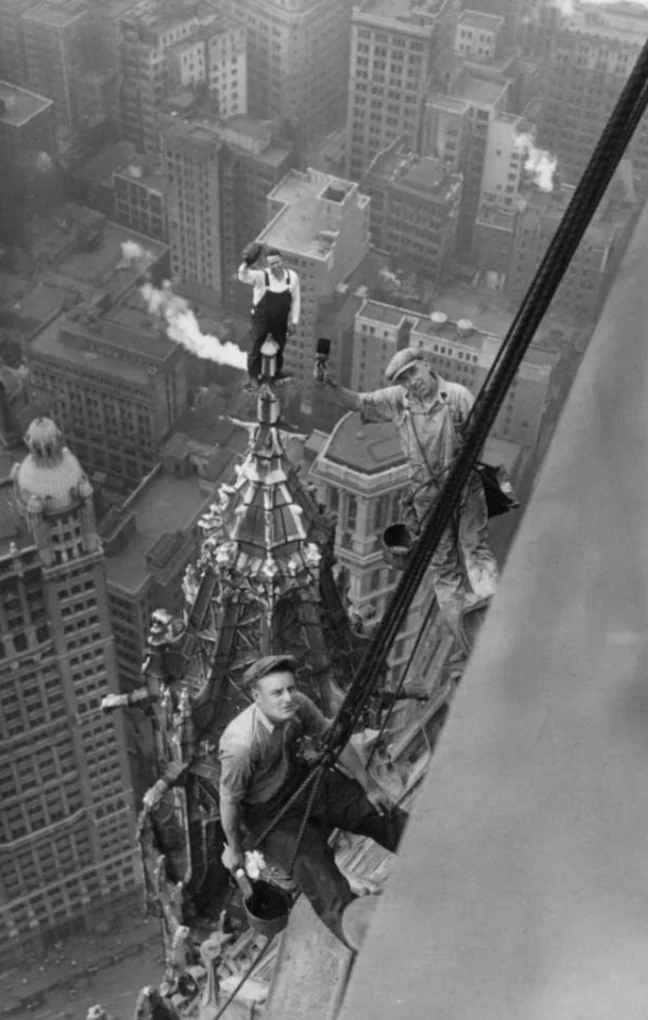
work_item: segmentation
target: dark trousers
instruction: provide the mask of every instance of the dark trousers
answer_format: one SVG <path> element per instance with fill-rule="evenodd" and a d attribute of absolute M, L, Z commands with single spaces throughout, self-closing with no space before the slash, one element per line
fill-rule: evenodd
<path fill-rule="evenodd" d="M 324 771 L 293 867 L 294 878 L 320 918 L 339 939 L 343 942 L 342 919 L 344 909 L 355 898 L 347 881 L 335 864 L 334 853 L 327 840 L 335 828 L 371 838 L 391 852 L 396 852 L 408 818 L 407 812 L 395 806 L 390 814 L 380 815 L 368 800 L 360 784 L 334 769 Z M 259 847 L 270 862 L 288 871 L 292 860 L 308 794 L 308 789 L 285 814 Z M 259 837 L 288 797 L 279 795 L 269 803 L 247 811 L 245 817 L 246 826 L 254 838 Z"/>
<path fill-rule="evenodd" d="M 276 372 L 278 376 L 281 372 L 283 367 L 283 354 L 287 339 L 287 333 L 288 319 L 287 315 L 269 315 L 263 312 L 254 311 L 252 316 L 251 325 L 251 348 L 248 354 L 248 371 L 250 378 L 256 380 L 261 376 L 262 364 L 261 348 L 268 335 L 274 339 L 279 349 L 276 356 Z"/>

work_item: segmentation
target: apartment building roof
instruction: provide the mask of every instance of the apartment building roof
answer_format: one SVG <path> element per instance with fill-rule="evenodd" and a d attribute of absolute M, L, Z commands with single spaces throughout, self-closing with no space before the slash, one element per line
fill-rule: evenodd
<path fill-rule="evenodd" d="M 84 3 L 73 0 L 70 2 L 53 4 L 46 2 L 27 10 L 22 16 L 23 20 L 35 22 L 50 28 L 62 28 L 78 19 L 88 16 L 89 12 Z"/>
<path fill-rule="evenodd" d="M 406 462 L 395 427 L 391 422 L 363 423 L 359 414 L 353 412 L 344 416 L 335 427 L 323 452 L 323 457 L 339 465 L 366 475 L 373 475 L 402 465 Z"/>
<path fill-rule="evenodd" d="M 135 154 L 133 158 L 115 174 L 115 177 L 132 182 L 152 191 L 164 193 L 164 179 L 162 173 L 157 171 L 145 157 L 139 154 Z"/>
<path fill-rule="evenodd" d="M 106 147 L 74 173 L 75 177 L 90 184 L 100 184 L 108 180 L 117 172 L 123 169 L 133 158 L 135 154 L 135 148 L 130 142 L 122 141 Z"/>
<path fill-rule="evenodd" d="M 429 24 L 421 23 L 421 15 L 433 16 L 439 13 L 445 5 L 446 0 L 421 0 L 417 3 L 410 0 L 364 0 L 353 14 L 391 21 L 395 28 L 414 29 L 421 35 L 429 34 L 433 26 Z"/>
<path fill-rule="evenodd" d="M 512 231 L 515 225 L 515 211 L 507 211 L 492 205 L 484 204 L 480 206 L 476 219 L 476 223 L 482 224 Z"/>
<path fill-rule="evenodd" d="M 493 107 L 500 101 L 509 84 L 499 81 L 494 81 L 490 78 L 473 73 L 464 68 L 453 85 L 453 94 L 456 98 L 465 100 L 471 104 L 480 107 Z"/>
<path fill-rule="evenodd" d="M 504 17 L 469 9 L 464 9 L 459 16 L 458 23 L 464 25 L 487 31 L 494 31 L 501 27 L 504 23 Z"/>
<path fill-rule="evenodd" d="M 14 127 L 22 126 L 35 116 L 53 105 L 52 100 L 23 88 L 4 81 L 0 81 L 0 123 Z"/>
<path fill-rule="evenodd" d="M 462 115 L 466 113 L 470 110 L 471 106 L 470 102 L 464 99 L 453 96 L 447 96 L 436 93 L 436 85 L 434 90 L 427 101 L 429 106 L 440 111 L 455 114 Z"/>
<path fill-rule="evenodd" d="M 164 135 L 167 146 L 171 148 L 192 149 L 203 149 L 207 154 L 218 151 L 221 143 L 216 120 L 210 121 L 204 118 L 199 121 L 178 119 L 165 128 Z"/>
<path fill-rule="evenodd" d="M 358 317 L 363 318 L 393 326 L 398 326 L 407 318 L 418 320 L 418 314 L 412 313 L 400 308 L 372 300 L 367 300 L 363 305 L 358 312 Z"/>
<path fill-rule="evenodd" d="M 122 549 L 105 557 L 108 583 L 132 592 L 136 591 L 146 579 L 148 572 L 146 556 L 163 536 L 188 531 L 205 510 L 214 497 L 211 485 L 207 491 L 197 476 L 177 477 L 159 468 L 153 476 L 143 482 L 124 506 L 135 515 L 135 529 Z"/>
<path fill-rule="evenodd" d="M 648 11 L 643 3 L 618 3 L 595 8 L 588 4 L 581 10 L 575 10 L 565 26 L 565 31 L 589 35 L 599 38 L 603 37 L 611 42 L 617 42 L 640 50 L 646 30 Z"/>
<path fill-rule="evenodd" d="M 356 194 L 359 205 L 369 203 L 369 198 L 358 193 L 357 184 L 322 172 L 310 169 L 304 173 L 293 169 L 269 192 L 268 199 L 275 207 L 283 205 L 259 236 L 259 240 L 283 250 L 314 259 L 327 257 L 335 245 L 344 202 L 353 190 Z M 327 203 L 339 212 L 340 218 L 322 216 L 322 203 Z"/>

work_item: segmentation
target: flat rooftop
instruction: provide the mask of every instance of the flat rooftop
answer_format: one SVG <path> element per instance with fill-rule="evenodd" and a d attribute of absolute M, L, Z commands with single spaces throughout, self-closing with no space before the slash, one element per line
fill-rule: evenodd
<path fill-rule="evenodd" d="M 458 79 L 453 88 L 455 98 L 463 99 L 478 107 L 493 106 L 501 97 L 507 87 L 506 83 L 498 82 L 464 71 Z"/>
<path fill-rule="evenodd" d="M 437 202 L 444 202 L 457 187 L 460 181 L 459 175 L 446 170 L 440 160 L 430 156 L 425 156 L 413 162 L 402 175 L 398 176 L 394 182 L 395 189 L 410 194 L 415 194 Z"/>
<path fill-rule="evenodd" d="M 115 176 L 125 180 L 131 181 L 149 190 L 164 193 L 164 178 L 161 172 L 157 171 L 147 158 L 136 153 L 133 158 L 124 166 L 116 172 Z"/>
<path fill-rule="evenodd" d="M 211 123 L 204 117 L 201 121 L 183 120 L 178 118 L 164 130 L 165 138 L 169 146 L 181 148 L 199 148 L 209 151 L 219 146 L 220 140 L 216 118 Z"/>
<path fill-rule="evenodd" d="M 147 576 L 146 555 L 163 534 L 180 531 L 187 532 L 214 499 L 214 493 L 206 494 L 200 486 L 199 479 L 195 476 L 180 479 L 161 470 L 134 495 L 133 502 L 128 504 L 128 509 L 135 514 L 136 530 L 122 550 L 115 554 L 106 557 L 107 576 L 108 582 L 132 592 L 137 591 Z"/>
<path fill-rule="evenodd" d="M 135 154 L 135 148 L 131 143 L 123 141 L 106 147 L 73 174 L 77 179 L 96 184 L 106 181 L 115 173 L 125 167 L 128 162 L 132 160 Z"/>
<path fill-rule="evenodd" d="M 0 81 L 0 123 L 14 127 L 19 127 L 25 124 L 31 119 L 53 105 L 52 100 L 23 88 L 4 81 Z"/>
<path fill-rule="evenodd" d="M 404 464 L 405 460 L 395 426 L 389 422 L 371 423 L 363 424 L 359 413 L 352 413 L 345 416 L 334 428 L 324 454 L 326 459 L 366 475 L 373 475 Z"/>
<path fill-rule="evenodd" d="M 515 223 L 515 212 L 509 212 L 494 206 L 482 205 L 479 209 L 475 222 L 513 231 Z"/>
<path fill-rule="evenodd" d="M 80 18 L 88 16 L 88 11 L 84 4 L 73 1 L 72 3 L 44 3 L 30 9 L 21 16 L 26 19 L 54 28 L 63 27 Z"/>
<path fill-rule="evenodd" d="M 399 326 L 405 318 L 412 318 L 413 314 L 403 309 L 368 299 L 358 312 L 358 317 L 393 326 Z"/>
<path fill-rule="evenodd" d="M 465 25 L 486 31 L 495 31 L 504 24 L 504 17 L 469 9 L 464 9 L 460 15 L 458 21 L 459 25 Z"/>
<path fill-rule="evenodd" d="M 465 114 L 470 108 L 470 103 L 466 100 L 461 98 L 450 96 L 436 95 L 432 94 L 430 97 L 430 105 L 434 108 L 444 112 L 455 114 Z"/>
<path fill-rule="evenodd" d="M 422 36 L 431 26 L 423 26 L 415 20 L 413 6 L 417 13 L 423 11 L 429 16 L 433 16 L 441 10 L 445 4 L 446 0 L 422 0 L 414 5 L 411 0 L 363 0 L 357 12 L 358 14 L 392 21 L 401 26 L 418 29 Z"/>
<path fill-rule="evenodd" d="M 326 257 L 333 247 L 334 241 L 323 241 L 319 235 L 322 229 L 333 231 L 339 229 L 344 201 L 351 190 L 358 187 L 351 182 L 319 171 L 302 172 L 291 170 L 268 195 L 268 200 L 277 205 L 284 205 L 259 235 L 259 240 L 283 250 L 311 258 Z M 335 218 L 322 217 L 321 202 L 330 202 L 339 206 L 340 219 L 337 223 Z"/>
<path fill-rule="evenodd" d="M 65 315 L 60 315 L 41 330 L 29 343 L 30 352 L 32 357 L 52 358 L 66 367 L 74 367 L 82 370 L 86 367 L 94 373 L 101 373 L 124 382 L 148 388 L 151 377 L 146 368 L 136 364 L 126 363 L 116 357 L 101 353 L 80 350 L 71 343 L 65 343 L 60 339 L 59 331 L 65 320 Z"/>

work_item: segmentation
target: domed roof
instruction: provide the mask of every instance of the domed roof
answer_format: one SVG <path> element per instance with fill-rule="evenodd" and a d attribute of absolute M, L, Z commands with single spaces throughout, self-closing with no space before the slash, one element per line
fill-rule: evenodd
<path fill-rule="evenodd" d="M 54 422 L 47 418 L 40 418 L 31 422 L 24 439 L 30 451 L 15 473 L 15 481 L 20 497 L 24 504 L 38 505 L 38 501 L 42 501 L 46 512 L 61 511 L 70 507 L 78 497 L 91 492 L 91 487 L 77 459 L 63 443 L 61 434 Z"/>

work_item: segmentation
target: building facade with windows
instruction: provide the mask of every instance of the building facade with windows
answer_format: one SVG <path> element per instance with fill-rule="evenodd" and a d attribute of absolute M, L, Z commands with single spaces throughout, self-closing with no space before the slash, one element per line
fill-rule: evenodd
<path fill-rule="evenodd" d="M 102 714 L 99 703 L 105 694 L 118 692 L 114 641 L 110 625 L 104 558 L 94 519 L 92 487 L 55 425 L 49 419 L 36 419 L 27 431 L 28 456 L 13 470 L 13 482 L 0 485 L 0 699 L 0 764 L 2 847 L 0 854 L 0 941 L 6 963 L 40 958 L 53 943 L 73 931 L 92 931 L 102 912 L 131 906 L 141 884 L 139 855 L 135 842 L 135 814 L 122 720 Z"/>
<path fill-rule="evenodd" d="M 166 338 L 166 324 L 155 322 L 144 307 L 142 297 L 136 292 L 121 304 L 113 304 L 109 294 L 101 295 L 93 304 L 78 306 L 69 313 L 53 320 L 30 340 L 28 359 L 35 393 L 51 397 L 55 415 L 89 471 L 132 489 L 151 471 L 157 461 L 163 439 L 187 407 L 188 394 L 184 348 Z"/>
<path fill-rule="evenodd" d="M 593 321 L 599 313 L 633 225 L 636 206 L 617 190 L 621 183 L 618 179 L 601 201 L 552 301 L 551 312 L 578 325 Z M 574 187 L 563 183 L 550 193 L 533 188 L 525 192 L 516 215 L 506 287 L 507 294 L 513 302 L 519 303 L 526 292 L 557 229 L 574 191 Z"/>
<path fill-rule="evenodd" d="M 431 157 L 420 157 L 411 152 L 406 144 L 399 140 L 374 160 L 360 185 L 362 191 L 371 197 L 370 220 L 372 243 L 434 284 L 439 284 L 455 251 L 457 229 L 462 193 L 462 176 L 445 168 L 441 160 Z"/>
<path fill-rule="evenodd" d="M 153 164 L 145 158 L 135 156 L 124 168 L 114 174 L 114 215 L 117 222 L 139 233 L 161 241 L 167 241 L 168 231 L 165 193 L 163 176 Z"/>
<path fill-rule="evenodd" d="M 560 173 L 568 183 L 576 185 L 588 162 L 638 56 L 648 31 L 648 12 L 642 4 L 597 6 L 585 5 L 563 20 L 553 37 L 547 68 L 543 77 L 544 95 L 538 122 L 540 145 L 558 156 Z M 642 117 L 628 150 L 638 177 L 641 192 L 644 197 L 648 192 L 648 123 Z"/>
<path fill-rule="evenodd" d="M 426 0 L 415 8 L 406 0 L 366 0 L 352 11 L 351 60 L 347 114 L 348 146 L 346 176 L 359 182 L 377 155 L 401 136 L 413 151 L 420 152 L 421 116 L 428 88 L 443 89 L 452 66 L 453 46 L 460 5 L 457 0 Z"/>
<path fill-rule="evenodd" d="M 246 28 L 249 66 L 249 111 L 254 117 L 274 119 L 302 152 L 313 142 L 321 141 L 333 130 L 340 128 L 344 119 L 349 63 L 349 28 L 352 6 L 349 0 L 222 0 L 223 9 Z"/>
<path fill-rule="evenodd" d="M 249 292 L 245 295 L 236 277 L 242 250 L 263 228 L 267 220 L 267 201 L 269 193 L 293 163 L 293 146 L 276 137 L 272 123 L 245 117 L 233 117 L 225 120 L 212 116 L 201 117 L 198 110 L 190 119 L 179 119 L 168 126 L 163 135 L 163 168 L 168 216 L 172 272 L 197 299 L 247 311 L 250 303 Z"/>

